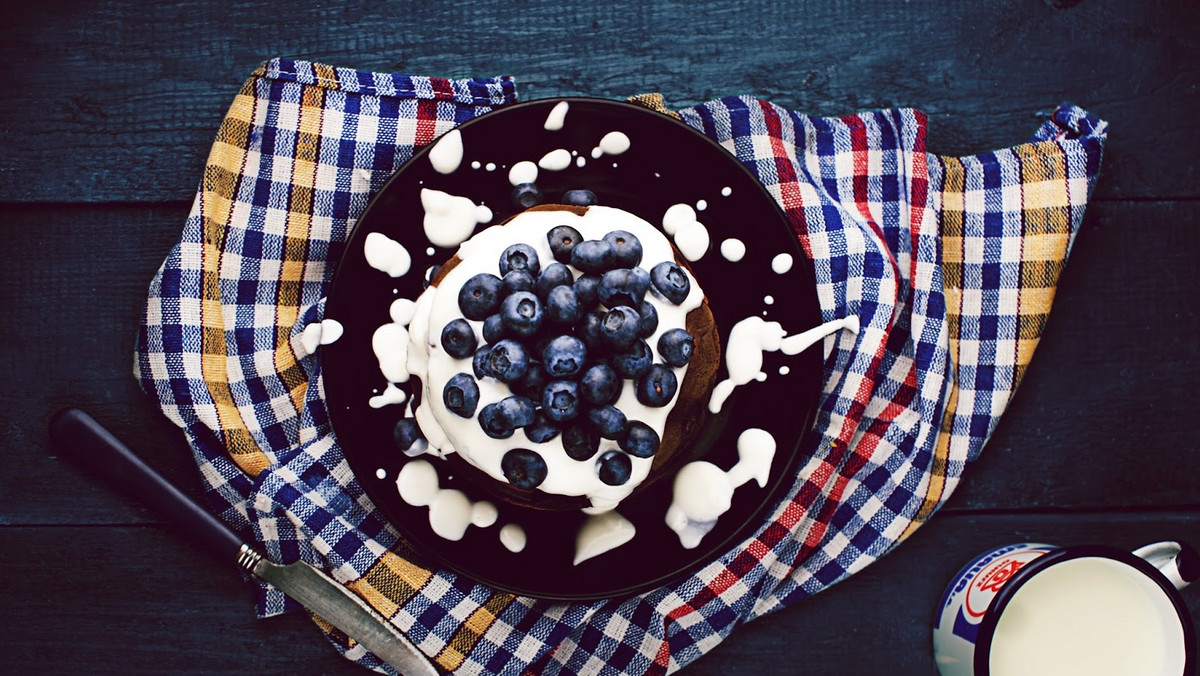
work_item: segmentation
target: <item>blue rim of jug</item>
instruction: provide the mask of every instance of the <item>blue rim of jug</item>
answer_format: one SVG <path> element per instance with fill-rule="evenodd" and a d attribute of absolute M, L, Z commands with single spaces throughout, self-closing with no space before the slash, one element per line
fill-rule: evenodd
<path fill-rule="evenodd" d="M 1190 613 L 1179 591 L 1166 577 L 1163 573 L 1145 560 L 1125 550 L 1103 545 L 1081 545 L 1059 548 L 1038 557 L 1018 570 L 996 593 L 981 622 L 974 652 L 973 673 L 979 676 L 990 676 L 990 647 L 1000 616 L 1020 588 L 1042 570 L 1072 559 L 1097 557 L 1115 560 L 1126 564 L 1145 574 L 1163 590 L 1171 602 L 1182 625 L 1184 636 L 1184 667 L 1182 674 L 1191 674 L 1195 672 L 1196 639 Z"/>

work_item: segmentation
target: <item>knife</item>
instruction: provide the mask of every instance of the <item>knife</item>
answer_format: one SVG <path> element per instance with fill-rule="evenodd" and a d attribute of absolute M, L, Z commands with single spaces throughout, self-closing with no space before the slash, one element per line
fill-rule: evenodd
<path fill-rule="evenodd" d="M 344 632 L 405 676 L 438 676 L 438 670 L 407 638 L 363 600 L 318 569 L 304 562 L 281 565 L 270 562 L 206 510 L 156 472 L 92 417 L 78 409 L 65 409 L 55 414 L 50 421 L 50 438 L 62 454 L 124 492 L 163 514 L 207 551 L 270 583 L 329 623 Z"/>

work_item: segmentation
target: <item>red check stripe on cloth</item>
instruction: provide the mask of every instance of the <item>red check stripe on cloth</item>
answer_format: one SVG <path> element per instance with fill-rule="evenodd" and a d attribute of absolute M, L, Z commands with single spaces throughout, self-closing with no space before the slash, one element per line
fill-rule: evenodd
<path fill-rule="evenodd" d="M 809 596 L 860 570 L 903 540 L 947 499 L 1003 413 L 1041 334 L 1057 282 L 1099 169 L 1106 124 L 1069 105 L 1057 111 L 1030 143 L 966 158 L 942 157 L 925 150 L 925 117 L 912 110 L 876 111 L 834 119 L 804 116 L 758 100 L 731 97 L 674 113 L 721 144 L 754 172 L 783 207 L 816 271 L 818 299 L 826 320 L 857 314 L 863 329 L 825 342 L 825 381 L 818 419 L 804 446 L 807 459 L 789 493 L 750 538 L 685 579 L 638 597 L 586 604 L 556 604 L 507 595 L 427 564 L 373 511 L 331 433 L 322 392 L 320 354 L 309 354 L 300 338 L 304 327 L 322 318 L 324 295 L 351 226 L 381 182 L 419 147 L 466 119 L 516 100 L 511 79 L 451 80 L 380 74 L 279 59 L 268 63 L 245 84 L 222 124 L 184 233 L 152 284 L 136 360 L 141 384 L 186 431 L 215 511 L 278 561 L 305 560 L 324 567 L 386 616 L 442 667 L 456 673 L 666 673 L 694 661 L 746 621 Z M 335 646 L 351 659 L 382 672 L 388 668 L 338 632 L 321 625 Z M 274 589 L 263 587 L 259 612 L 266 615 L 294 607 Z M 658 97 L 638 97 L 641 103 L 667 112 Z"/>

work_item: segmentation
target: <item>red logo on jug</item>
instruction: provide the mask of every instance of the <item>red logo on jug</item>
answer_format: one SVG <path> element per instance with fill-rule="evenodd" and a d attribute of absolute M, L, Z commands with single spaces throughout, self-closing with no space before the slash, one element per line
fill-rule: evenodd
<path fill-rule="evenodd" d="M 1012 557 L 1006 557 L 985 568 L 977 575 L 968 588 L 964 602 L 964 609 L 967 615 L 973 619 L 981 618 L 986 612 L 992 600 L 998 591 L 1023 567 L 1031 560 L 1040 556 L 1043 551 L 1019 553 Z"/>

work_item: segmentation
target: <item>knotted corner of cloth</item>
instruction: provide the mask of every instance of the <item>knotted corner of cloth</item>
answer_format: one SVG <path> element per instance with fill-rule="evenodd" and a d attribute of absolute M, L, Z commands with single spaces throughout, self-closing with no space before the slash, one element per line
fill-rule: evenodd
<path fill-rule="evenodd" d="M 817 421 L 802 446 L 805 458 L 790 490 L 751 536 L 686 578 L 639 596 L 587 603 L 552 603 L 502 593 L 434 565 L 404 542 L 365 497 L 332 434 L 322 392 L 320 353 L 325 293 L 350 228 L 384 180 L 419 148 L 461 122 L 516 101 L 511 78 L 460 80 L 381 74 L 275 58 L 253 74 L 236 97 L 220 128 L 181 238 L 153 280 L 138 342 L 136 372 L 143 386 L 186 433 L 214 511 L 279 562 L 302 560 L 321 566 L 386 617 L 446 671 L 468 673 L 666 673 L 691 663 L 743 623 L 828 587 L 861 569 L 897 545 L 944 503 L 995 427 L 1031 358 L 1098 171 L 1107 125 L 1072 105 L 1059 108 L 1028 143 L 968 157 L 942 157 L 925 149 L 926 119 L 916 110 L 885 110 L 831 118 L 808 117 L 753 98 L 727 98 L 673 112 L 657 94 L 634 97 L 635 102 L 677 117 L 722 145 L 756 175 L 782 207 L 816 273 L 816 292 L 825 320 L 856 315 L 862 328 L 826 340 L 824 380 Z M 384 673 L 391 669 L 319 618 L 326 637 L 348 658 Z M 294 608 L 282 594 L 263 585 L 258 612 L 265 616 Z"/>

